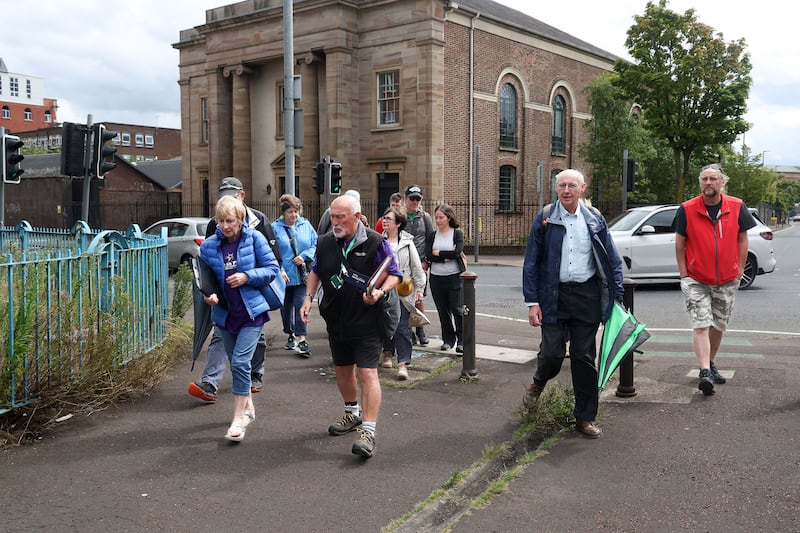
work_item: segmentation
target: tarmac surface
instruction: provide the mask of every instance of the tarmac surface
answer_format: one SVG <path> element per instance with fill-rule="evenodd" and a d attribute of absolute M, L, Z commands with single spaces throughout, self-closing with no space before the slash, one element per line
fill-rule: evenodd
<path fill-rule="evenodd" d="M 439 352 L 438 323 L 429 325 L 430 346 L 416 349 L 409 382 L 397 382 L 393 370 L 381 369 L 383 396 L 375 456 L 367 461 L 349 452 L 357 434 L 330 437 L 326 427 L 342 415 L 342 403 L 335 383 L 322 319 L 316 314 L 309 328 L 310 360 L 286 350 L 277 312 L 265 329 L 270 340 L 264 391 L 254 396 L 257 418 L 239 445 L 223 440 L 232 412 L 229 375 L 223 382 L 217 403 L 205 404 L 187 395 L 187 384 L 201 376 L 204 353 L 191 373 L 188 359 L 148 395 L 88 416 L 74 416 L 36 443 L 0 452 L 0 531 L 176 531 L 442 531 L 800 531 L 800 418 L 800 337 L 738 334 L 725 336 L 719 366 L 730 379 L 708 398 L 699 393 L 690 335 L 652 336 L 636 359 L 634 398 L 616 398 L 614 380 L 603 393 L 598 423 L 604 434 L 594 441 L 569 431 L 527 465 L 508 464 L 513 478 L 482 508 L 474 503 L 481 492 L 480 467 L 455 490 L 440 491 L 456 473 L 465 472 L 493 446 L 514 442 L 520 419 L 520 399 L 533 371 L 539 330 L 515 321 L 476 317 L 477 380 L 461 381 L 462 363 L 453 352 Z M 481 257 L 481 264 L 521 264 L 521 258 Z M 570 386 L 568 361 L 557 379 Z"/>

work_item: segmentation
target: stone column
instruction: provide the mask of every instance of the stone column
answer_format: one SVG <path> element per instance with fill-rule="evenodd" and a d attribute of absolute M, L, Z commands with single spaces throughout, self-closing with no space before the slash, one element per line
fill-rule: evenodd
<path fill-rule="evenodd" d="M 226 67 L 223 71 L 224 76 L 232 78 L 231 129 L 232 165 L 233 175 L 240 180 L 245 188 L 246 198 L 253 198 L 252 159 L 250 92 L 248 75 L 252 74 L 252 70 L 240 64 Z"/>

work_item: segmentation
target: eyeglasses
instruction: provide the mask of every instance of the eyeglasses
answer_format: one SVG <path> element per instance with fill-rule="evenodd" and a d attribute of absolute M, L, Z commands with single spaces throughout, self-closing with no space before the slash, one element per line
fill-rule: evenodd
<path fill-rule="evenodd" d="M 411 196 L 407 198 L 409 199 L 407 200 L 412 201 L 417 201 L 417 202 L 422 200 L 422 197 L 415 196 Z"/>
<path fill-rule="evenodd" d="M 572 190 L 576 190 L 580 187 L 577 183 L 558 183 L 556 186 L 558 190 L 565 190 L 567 189 Z"/>
<path fill-rule="evenodd" d="M 390 222 L 394 222 L 394 218 L 390 216 L 385 216 L 381 218 L 384 222 L 388 221 Z"/>

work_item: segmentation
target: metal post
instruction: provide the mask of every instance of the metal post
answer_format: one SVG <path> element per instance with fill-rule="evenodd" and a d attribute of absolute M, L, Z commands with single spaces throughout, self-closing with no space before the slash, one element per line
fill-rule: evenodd
<path fill-rule="evenodd" d="M 462 320 L 463 340 L 463 345 L 462 370 L 460 380 L 469 382 L 479 380 L 476 365 L 475 338 L 475 281 L 478 275 L 473 272 L 467 271 L 460 274 L 462 282 L 462 292 L 463 314 Z"/>
<path fill-rule="evenodd" d="M 92 134 L 93 118 L 90 113 L 87 117 L 87 126 L 84 159 L 84 177 L 82 203 L 82 220 L 90 227 L 89 218 L 89 208 L 91 184 L 91 172 L 90 174 L 92 146 L 93 144 Z"/>
<path fill-rule="evenodd" d="M 294 110 L 295 106 L 294 81 L 294 59 L 293 36 L 293 0 L 283 0 L 284 52 L 284 93 L 283 104 L 284 114 L 285 166 L 285 192 L 296 196 L 295 185 L 295 151 Z"/>
<path fill-rule="evenodd" d="M 477 263 L 479 259 L 479 240 L 481 224 L 479 208 L 480 204 L 479 196 L 480 184 L 480 145 L 475 146 L 475 181 L 474 185 L 475 189 L 474 194 L 475 200 L 474 204 L 475 208 L 474 213 L 473 235 L 474 245 L 474 259 Z"/>
<path fill-rule="evenodd" d="M 632 397 L 636 395 L 636 391 L 634 383 L 634 366 L 633 351 L 629 351 L 622 360 L 619 366 L 619 383 L 616 392 L 616 396 L 626 398 Z M 635 282 L 627 277 L 623 282 L 624 293 L 623 294 L 623 304 L 632 314 L 634 310 L 634 302 Z"/>
<path fill-rule="evenodd" d="M 627 162 L 629 157 L 627 148 L 623 153 L 622 185 L 621 192 L 621 206 L 623 212 L 627 210 L 627 188 L 628 178 L 627 174 L 628 170 L 628 164 Z"/>

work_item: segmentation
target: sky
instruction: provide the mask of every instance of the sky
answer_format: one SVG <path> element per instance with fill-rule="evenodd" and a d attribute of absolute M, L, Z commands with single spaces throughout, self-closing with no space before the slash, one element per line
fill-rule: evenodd
<path fill-rule="evenodd" d="M 104 0 L 0 0 L 4 23 L 0 38 L 0 55 L 10 72 L 44 78 L 44 96 L 58 99 L 58 121 L 84 123 L 90 113 L 95 123 L 103 121 L 180 128 L 178 53 L 171 45 L 179 40 L 179 31 L 205 23 L 205 10 L 233 2 L 206 0 L 138 0 L 127 2 L 108 2 Z M 667 7 L 679 13 L 693 7 L 698 20 L 721 32 L 726 41 L 745 38 L 751 56 L 753 81 L 745 119 L 753 125 L 743 138 L 753 155 L 763 155 L 766 165 L 800 165 L 800 90 L 800 40 L 794 38 L 796 26 L 790 4 L 782 0 L 751 2 L 740 0 L 670 0 Z M 620 57 L 629 58 L 624 43 L 634 16 L 644 13 L 647 0 L 573 0 L 568 3 L 521 0 L 499 0 L 503 3 Z M 741 136 L 735 145 L 741 149 Z"/>

